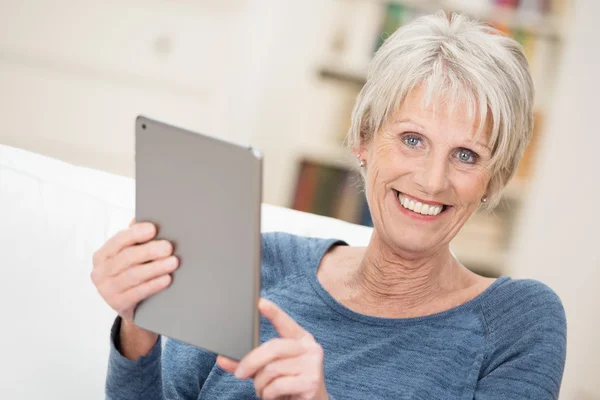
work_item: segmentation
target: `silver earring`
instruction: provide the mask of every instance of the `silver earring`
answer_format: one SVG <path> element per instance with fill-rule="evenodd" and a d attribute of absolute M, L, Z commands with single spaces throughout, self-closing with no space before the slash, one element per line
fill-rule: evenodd
<path fill-rule="evenodd" d="M 483 196 L 485 197 L 482 197 L 481 201 L 482 203 L 486 203 L 487 201 L 487 196 Z"/>
<path fill-rule="evenodd" d="M 361 159 L 359 154 L 358 156 L 357 154 L 357 159 L 358 159 L 360 163 L 359 164 L 362 169 L 365 165 L 364 160 Z"/>

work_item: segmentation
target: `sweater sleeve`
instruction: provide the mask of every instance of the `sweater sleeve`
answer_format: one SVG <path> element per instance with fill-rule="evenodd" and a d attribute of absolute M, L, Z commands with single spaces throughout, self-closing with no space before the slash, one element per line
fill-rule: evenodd
<path fill-rule="evenodd" d="M 121 318 L 117 317 L 111 331 L 110 351 L 105 389 L 107 400 L 133 400 L 137 399 L 152 400 L 172 399 L 187 400 L 196 400 L 204 382 L 216 362 L 216 355 L 172 339 L 167 339 L 163 349 L 162 343 L 166 338 L 160 337 L 148 354 L 135 360 L 130 360 L 121 355 L 118 348 Z"/>
<path fill-rule="evenodd" d="M 477 385 L 474 398 L 478 400 L 507 399 L 534 399 L 541 400 L 558 398 L 564 368 L 566 353 L 566 318 L 561 301 L 551 289 L 538 281 L 521 281 L 502 297 L 503 301 L 484 310 L 484 318 L 488 325 L 488 352 Z"/>

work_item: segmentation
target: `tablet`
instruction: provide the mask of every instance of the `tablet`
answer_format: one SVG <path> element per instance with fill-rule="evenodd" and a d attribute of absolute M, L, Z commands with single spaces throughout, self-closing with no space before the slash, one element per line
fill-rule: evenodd
<path fill-rule="evenodd" d="M 133 316 L 136 325 L 153 332 L 238 360 L 259 344 L 259 316 L 257 306 L 260 290 L 261 241 L 260 218 L 262 191 L 262 154 L 254 148 L 228 142 L 139 116 L 135 128 L 136 222 L 150 221 L 158 227 L 157 238 L 169 240 L 174 246 L 174 253 L 180 260 L 180 266 L 173 274 L 172 284 L 166 289 L 140 303 Z"/>

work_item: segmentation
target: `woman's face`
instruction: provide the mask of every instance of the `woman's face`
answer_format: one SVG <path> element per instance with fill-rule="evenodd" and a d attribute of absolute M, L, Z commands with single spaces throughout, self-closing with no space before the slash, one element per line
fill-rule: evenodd
<path fill-rule="evenodd" d="M 477 125 L 473 119 L 469 119 L 465 104 L 457 103 L 452 114 L 439 105 L 434 112 L 433 107 L 422 108 L 421 90 L 414 90 L 406 99 L 402 106 L 360 152 L 361 158 L 365 160 L 367 170 L 366 191 L 375 228 L 379 237 L 394 248 L 411 253 L 433 253 L 449 243 L 476 209 L 485 193 L 489 180 L 485 167 L 491 157 L 487 133 L 475 138 Z"/>

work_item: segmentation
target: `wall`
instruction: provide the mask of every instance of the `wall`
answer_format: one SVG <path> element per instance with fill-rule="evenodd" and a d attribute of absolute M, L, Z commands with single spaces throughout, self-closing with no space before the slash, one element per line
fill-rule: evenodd
<path fill-rule="evenodd" d="M 514 277 L 534 277 L 551 286 L 560 296 L 566 310 L 568 325 L 568 354 L 561 399 L 600 399 L 600 343 L 597 338 L 600 331 L 600 296 L 599 292 L 600 272 L 599 234 L 600 216 L 596 209 L 600 201 L 600 132 L 598 124 L 598 96 L 600 92 L 600 60 L 598 22 L 600 15 L 600 2 L 593 0 L 578 0 L 575 5 L 568 44 L 560 71 L 555 103 L 549 116 L 546 136 L 542 146 L 533 186 L 523 211 L 520 227 L 515 238 L 511 264 Z"/>
<path fill-rule="evenodd" d="M 144 1 L 134 0 L 116 1 L 66 0 L 46 1 L 25 0 L 17 2 L 0 1 L 0 142 L 50 155 L 71 162 L 126 175 L 133 175 L 134 147 L 134 116 L 142 114 L 215 135 L 245 142 L 251 141 L 251 132 L 242 128 L 255 112 L 245 97 L 237 95 L 241 88 L 254 95 L 258 90 L 246 82 L 255 82 L 243 73 L 254 74 L 258 68 L 252 68 L 255 47 L 248 44 L 258 22 L 255 11 L 265 12 L 242 0 L 209 0 L 201 2 Z M 258 44 L 265 38 L 256 36 Z"/>
<path fill-rule="evenodd" d="M 52 2 L 25 0 L 18 2 L 0 1 L 0 120 L 0 142 L 52 156 L 73 163 L 133 177 L 134 165 L 134 141 L 133 122 L 136 115 L 141 114 L 220 137 L 257 146 L 265 152 L 265 202 L 289 206 L 296 176 L 297 159 L 304 154 L 327 153 L 326 142 L 334 131 L 347 87 L 320 81 L 316 72 L 330 43 L 332 24 L 341 17 L 333 1 L 212 0 L 195 3 L 154 0 L 108 0 L 103 2 L 63 0 Z"/>

